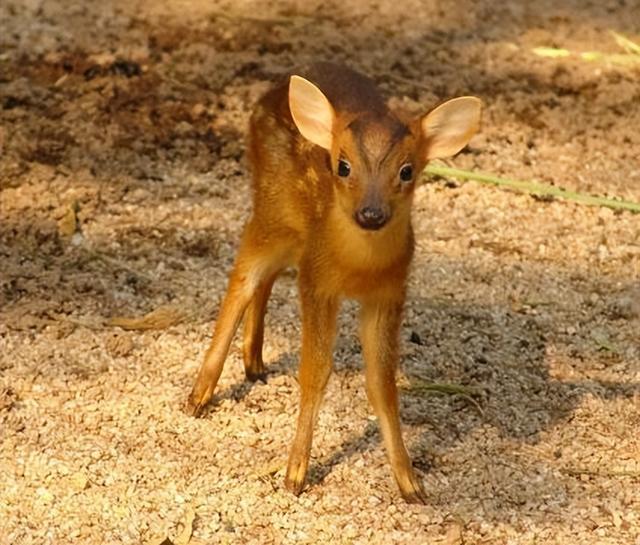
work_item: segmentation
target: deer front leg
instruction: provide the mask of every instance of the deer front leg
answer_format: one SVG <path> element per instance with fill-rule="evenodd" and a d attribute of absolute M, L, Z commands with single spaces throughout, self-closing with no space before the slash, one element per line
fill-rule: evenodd
<path fill-rule="evenodd" d="M 398 341 L 402 310 L 402 302 L 391 302 L 366 301 L 362 304 L 360 333 L 365 362 L 367 395 L 379 422 L 387 454 L 391 464 L 394 476 L 399 486 L 402 496 L 410 503 L 426 503 L 426 497 L 415 473 L 401 435 L 396 380 L 395 376 L 398 360 Z"/>
<path fill-rule="evenodd" d="M 300 406 L 296 432 L 289 458 L 285 482 L 285 487 L 298 496 L 304 487 L 309 461 L 312 442 L 313 431 L 327 382 L 332 369 L 332 351 L 335 334 L 338 300 L 318 296 L 301 283 L 302 321 L 302 354 L 299 373 L 300 395 Z"/>

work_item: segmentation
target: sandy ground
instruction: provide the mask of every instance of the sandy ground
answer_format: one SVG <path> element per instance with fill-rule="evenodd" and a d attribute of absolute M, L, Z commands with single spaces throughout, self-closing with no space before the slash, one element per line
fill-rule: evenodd
<path fill-rule="evenodd" d="M 417 248 L 404 327 L 403 418 L 408 444 L 425 484 L 429 505 L 409 507 L 398 496 L 365 395 L 352 304 L 345 305 L 335 356 L 336 365 L 316 431 L 309 489 L 296 499 L 283 488 L 283 472 L 297 408 L 296 360 L 300 345 L 294 274 L 280 278 L 270 304 L 265 349 L 270 374 L 266 384 L 244 384 L 239 343 L 233 346 L 214 404 L 200 420 L 181 411 L 204 353 L 242 224 L 250 208 L 243 138 L 251 106 L 280 72 L 317 58 L 343 61 L 371 75 L 397 104 L 417 112 L 453 95 L 476 94 L 487 104 L 482 132 L 451 164 L 640 202 L 640 70 L 632 66 L 535 55 L 537 46 L 620 53 L 610 30 L 638 39 L 640 3 L 632 1 L 504 2 L 380 0 L 376 2 L 122 1 L 3 0 L 0 11 L 0 544 L 156 543 L 168 536 L 176 543 L 219 543 L 640 544 L 640 219 L 637 215 L 526 196 L 473 184 L 434 179 L 417 190 L 415 213 Z M 126 330 L 108 324 L 113 317 L 138 317 L 158 309 L 177 323 L 151 330 Z M 475 403 L 465 396 L 424 393 L 423 381 L 458 384 L 476 392 Z"/>

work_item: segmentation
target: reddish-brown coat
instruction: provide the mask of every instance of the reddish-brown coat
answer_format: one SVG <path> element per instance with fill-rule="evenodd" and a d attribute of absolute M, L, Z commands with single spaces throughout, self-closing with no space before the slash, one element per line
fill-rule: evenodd
<path fill-rule="evenodd" d="M 322 62 L 299 71 L 268 92 L 256 106 L 250 122 L 249 158 L 253 173 L 253 213 L 246 226 L 210 346 L 188 402 L 188 410 L 195 415 L 211 399 L 235 330 L 244 316 L 244 356 L 247 378 L 254 380 L 264 375 L 262 348 L 264 313 L 273 282 L 284 267 L 295 266 L 299 272 L 299 288 L 302 311 L 302 354 L 300 368 L 301 401 L 297 429 L 288 464 L 286 484 L 296 494 L 303 489 L 308 464 L 313 428 L 330 371 L 336 318 L 341 298 L 352 298 L 361 301 L 360 334 L 366 366 L 367 393 L 379 421 L 394 474 L 404 497 L 409 501 L 424 501 L 424 495 L 401 437 L 395 376 L 398 358 L 398 338 L 406 281 L 414 246 L 410 214 L 416 178 L 403 182 L 398 172 L 403 165 L 412 165 L 414 173 L 419 173 L 431 157 L 449 155 L 461 149 L 478 127 L 479 101 L 470 97 L 455 99 L 406 126 L 388 108 L 371 80 L 345 67 Z M 338 176 L 339 160 L 349 161 L 349 176 Z M 361 218 L 366 211 L 380 220 L 374 227 Z"/>

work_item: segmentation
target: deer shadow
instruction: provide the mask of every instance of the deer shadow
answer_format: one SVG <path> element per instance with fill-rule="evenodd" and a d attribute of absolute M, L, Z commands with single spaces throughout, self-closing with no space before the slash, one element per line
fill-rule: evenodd
<path fill-rule="evenodd" d="M 559 373 L 550 359 L 556 351 L 566 349 L 574 362 L 588 361 L 591 365 L 604 366 L 619 364 L 626 359 L 621 350 L 600 344 L 588 336 L 594 323 L 584 322 L 582 330 L 567 336 L 564 325 L 565 311 L 560 303 L 548 305 L 540 313 L 533 307 L 459 300 L 437 297 L 413 296 L 407 302 L 407 316 L 402 331 L 404 348 L 401 364 L 407 383 L 401 394 L 401 415 L 414 465 L 431 481 L 439 475 L 455 472 L 458 466 L 448 468 L 440 459 L 448 453 L 465 449 L 467 459 L 486 465 L 487 475 L 492 475 L 495 494 L 488 501 L 494 517 L 509 517 L 524 503 L 536 503 L 551 490 L 566 494 L 563 480 L 535 463 L 529 468 L 521 467 L 508 451 L 496 452 L 481 442 L 469 440 L 479 432 L 491 434 L 501 443 L 536 446 L 547 432 L 570 424 L 576 410 L 585 398 L 605 400 L 634 399 L 640 394 L 640 384 L 622 379 L 618 382 L 586 377 L 584 369 L 574 369 L 568 378 Z M 369 421 L 361 432 L 349 434 L 328 456 L 312 460 L 307 481 L 310 487 L 320 485 L 337 466 L 359 454 L 377 448 L 381 438 L 377 423 Z M 360 351 L 356 337 L 347 335 L 336 354 L 336 374 L 348 375 L 362 365 Z M 288 351 L 267 366 L 268 375 L 293 374 L 297 366 L 298 355 Z M 217 399 L 243 400 L 251 392 L 252 384 L 239 383 L 218 394 Z M 426 384 L 458 385 L 459 389 L 447 395 L 425 389 Z M 429 492 L 434 504 L 447 504 L 445 488 Z M 618 316 L 610 315 L 604 333 L 614 333 Z M 493 472 L 492 465 L 520 469 L 506 474 Z M 355 314 L 352 307 L 347 313 L 346 326 L 352 330 Z M 456 478 L 462 483 L 468 478 L 463 470 Z M 594 313 L 590 320 L 595 322 L 599 313 Z M 558 465 L 564 463 L 559 452 Z"/>

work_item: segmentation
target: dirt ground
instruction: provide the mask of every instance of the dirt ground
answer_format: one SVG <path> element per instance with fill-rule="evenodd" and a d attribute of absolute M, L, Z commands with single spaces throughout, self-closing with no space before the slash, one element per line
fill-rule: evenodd
<path fill-rule="evenodd" d="M 315 435 L 309 488 L 297 499 L 283 488 L 283 474 L 297 408 L 296 362 L 300 345 L 295 276 L 289 273 L 278 281 L 269 307 L 265 349 L 269 381 L 251 387 L 244 383 L 239 341 L 232 348 L 214 405 L 198 420 L 181 411 L 204 353 L 243 222 L 250 210 L 248 174 L 243 157 L 245 127 L 253 104 L 278 75 L 298 64 L 320 59 L 343 61 L 373 77 L 396 103 L 415 112 L 460 93 L 480 95 L 486 106 L 482 131 L 451 165 L 640 202 L 640 68 L 602 61 L 540 57 L 531 50 L 540 46 L 619 54 L 612 30 L 639 41 L 640 3 L 632 0 L 585 1 L 357 0 L 324 1 L 138 0 L 123 1 L 3 0 L 0 4 L 0 544 L 157 543 L 168 535 L 174 543 L 190 543 L 640 544 L 640 216 L 437 178 L 417 189 L 414 219 L 417 247 L 403 332 L 402 413 L 406 438 L 430 500 L 426 506 L 405 505 L 397 492 L 365 394 L 352 304 L 345 304 L 332 377 Z M 130 330 L 108 324 L 113 317 L 138 317 L 155 310 L 157 329 Z M 466 387 L 475 397 L 424 392 L 424 382 L 450 383 Z"/>

